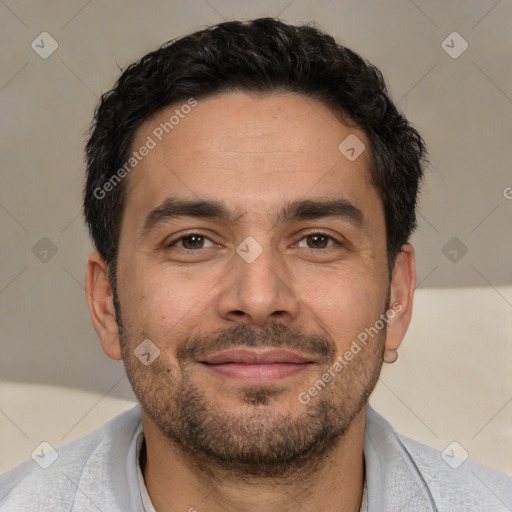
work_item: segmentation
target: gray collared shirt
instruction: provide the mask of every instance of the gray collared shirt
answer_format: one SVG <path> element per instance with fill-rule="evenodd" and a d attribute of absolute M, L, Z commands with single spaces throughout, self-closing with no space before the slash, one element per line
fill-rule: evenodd
<path fill-rule="evenodd" d="M 88 435 L 57 448 L 58 458 L 45 470 L 31 459 L 0 477 L 0 512 L 38 511 L 45 512 L 89 512 L 96 509 L 105 512 L 152 512 L 154 509 L 146 489 L 138 461 L 143 437 L 139 405 L 120 415 Z M 512 478 L 466 460 L 454 469 L 445 462 L 438 451 L 396 433 L 386 420 L 368 406 L 366 427 L 363 446 L 365 465 L 365 489 L 360 512 L 510 512 L 512 508 Z"/>

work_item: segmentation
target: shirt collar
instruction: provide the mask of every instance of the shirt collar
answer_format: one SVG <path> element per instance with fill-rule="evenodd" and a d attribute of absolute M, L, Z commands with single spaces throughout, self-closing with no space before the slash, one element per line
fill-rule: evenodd
<path fill-rule="evenodd" d="M 416 465 L 412 457 L 406 449 L 391 425 L 367 404 L 366 426 L 363 445 L 368 491 L 368 508 L 369 512 L 384 510 L 414 510 L 420 512 L 437 512 L 437 508 L 427 485 Z"/>
<path fill-rule="evenodd" d="M 135 459 L 137 478 L 139 493 L 139 498 L 144 511 L 145 512 L 156 512 L 150 498 L 145 484 L 140 465 L 140 454 L 141 450 L 144 440 L 144 435 L 141 422 L 135 434 L 134 438 L 136 439 Z"/>

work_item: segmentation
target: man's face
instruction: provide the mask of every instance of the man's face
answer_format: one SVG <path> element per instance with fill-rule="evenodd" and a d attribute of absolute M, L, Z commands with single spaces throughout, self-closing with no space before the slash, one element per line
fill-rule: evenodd
<path fill-rule="evenodd" d="M 228 93 L 202 100 L 159 140 L 154 130 L 171 117 L 181 104 L 172 105 L 146 121 L 137 131 L 132 150 L 147 144 L 149 135 L 156 144 L 129 175 L 120 239 L 117 278 L 122 326 L 121 343 L 126 371 L 145 414 L 173 444 L 198 461 L 205 459 L 251 474 L 278 474 L 293 465 L 321 456 L 339 440 L 372 391 L 381 369 L 385 329 L 381 329 L 339 372 L 306 403 L 299 400 L 348 349 L 360 333 L 373 326 L 386 309 L 389 290 L 384 215 L 381 200 L 370 182 L 368 149 L 352 162 L 337 147 L 352 133 L 370 148 L 362 131 L 342 125 L 326 107 L 301 95 L 285 94 L 255 98 L 243 93 Z M 178 201 L 221 203 L 229 216 L 220 218 L 212 207 L 201 216 L 169 214 Z M 146 338 L 159 348 L 161 354 L 147 367 L 133 353 Z M 311 208 L 309 202 L 341 201 L 335 209 Z"/>

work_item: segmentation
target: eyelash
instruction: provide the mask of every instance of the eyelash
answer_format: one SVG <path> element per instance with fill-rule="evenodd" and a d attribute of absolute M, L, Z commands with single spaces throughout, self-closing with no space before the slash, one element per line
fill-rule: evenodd
<path fill-rule="evenodd" d="M 327 233 L 319 231 L 313 231 L 302 236 L 299 242 L 310 236 L 315 235 L 319 235 L 327 238 L 333 241 L 334 243 L 333 245 L 323 248 L 312 248 L 306 247 L 305 249 L 316 251 L 320 249 L 327 249 L 335 245 L 344 246 L 344 244 L 335 238 L 331 235 Z M 196 235 L 211 241 L 209 237 L 198 232 L 190 232 L 179 237 L 165 244 L 165 248 L 170 249 L 183 239 Z M 189 249 L 182 247 L 177 248 L 190 252 L 194 252 L 205 248 L 193 249 Z"/>

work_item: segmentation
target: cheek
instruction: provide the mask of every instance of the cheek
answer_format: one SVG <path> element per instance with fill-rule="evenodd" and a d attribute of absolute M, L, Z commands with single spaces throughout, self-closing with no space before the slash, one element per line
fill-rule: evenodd
<path fill-rule="evenodd" d="M 371 271 L 362 272 L 352 268 L 346 268 L 337 272 L 317 273 L 312 280 L 311 273 L 296 277 L 297 293 L 306 308 L 307 314 L 311 313 L 314 321 L 318 326 L 326 330 L 327 334 L 342 348 L 349 345 L 358 334 L 373 325 L 383 311 L 386 299 L 385 287 L 377 281 Z"/>
<path fill-rule="evenodd" d="M 123 314 L 123 323 L 129 327 L 131 332 L 154 338 L 161 345 L 167 344 L 190 334 L 191 329 L 197 326 L 201 316 L 215 292 L 214 286 L 215 280 L 211 282 L 205 275 L 203 279 L 194 278 L 186 273 L 155 266 L 146 270 L 143 276 L 134 271 L 130 275 L 124 282 L 124 288 L 126 292 L 121 300 L 121 306 Z"/>

